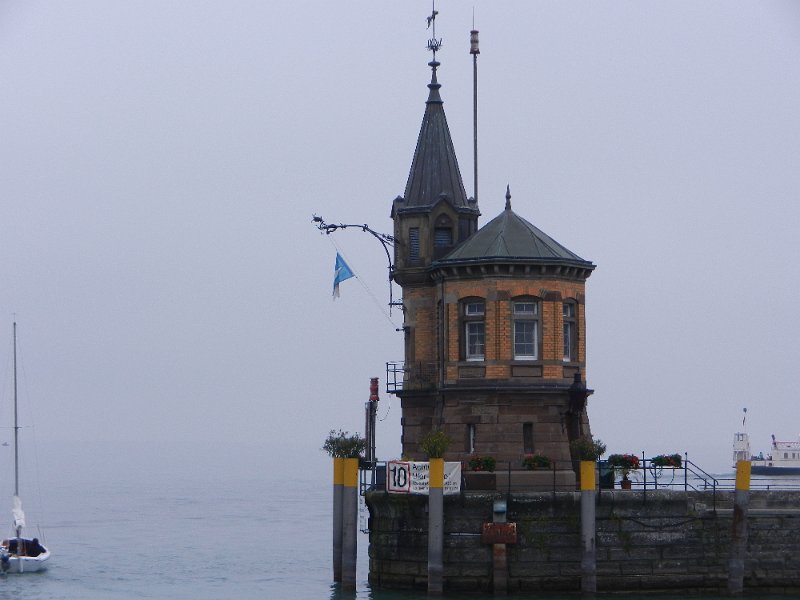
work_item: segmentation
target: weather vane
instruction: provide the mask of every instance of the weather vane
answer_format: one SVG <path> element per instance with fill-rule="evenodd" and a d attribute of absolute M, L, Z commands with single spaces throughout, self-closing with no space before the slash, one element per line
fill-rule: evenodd
<path fill-rule="evenodd" d="M 427 41 L 427 49 L 433 52 L 433 61 L 436 61 L 435 55 L 442 45 L 442 39 L 437 39 L 435 31 L 435 20 L 438 13 L 435 8 L 435 0 L 432 0 L 432 11 L 431 15 L 427 17 L 427 23 L 428 29 L 432 29 L 433 37 Z"/>

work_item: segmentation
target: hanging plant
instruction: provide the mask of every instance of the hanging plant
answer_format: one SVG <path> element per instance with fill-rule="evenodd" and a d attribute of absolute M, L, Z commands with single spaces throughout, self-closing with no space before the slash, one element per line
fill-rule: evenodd
<path fill-rule="evenodd" d="M 682 458 L 680 454 L 676 453 L 667 455 L 666 454 L 658 455 L 650 459 L 650 463 L 655 466 L 664 467 L 681 468 L 682 464 Z"/>
<path fill-rule="evenodd" d="M 551 467 L 552 461 L 546 456 L 538 454 L 527 454 L 524 458 L 522 462 L 526 469 L 530 470 L 537 469 L 548 469 Z"/>
<path fill-rule="evenodd" d="M 611 454 L 608 459 L 608 465 L 620 471 L 622 474 L 623 479 L 627 479 L 627 475 L 633 470 L 639 469 L 640 463 L 638 456 L 631 454 Z"/>

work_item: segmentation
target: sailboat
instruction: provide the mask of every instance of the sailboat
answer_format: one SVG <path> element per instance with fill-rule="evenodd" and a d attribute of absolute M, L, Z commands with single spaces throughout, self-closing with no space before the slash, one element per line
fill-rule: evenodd
<path fill-rule="evenodd" d="M 27 538 L 22 536 L 22 531 L 25 526 L 25 517 L 19 492 L 19 432 L 17 402 L 17 336 L 16 331 L 17 325 L 14 321 L 13 328 L 13 388 L 14 410 L 14 449 L 15 483 L 12 513 L 14 528 L 14 537 L 3 540 L 0 546 L 0 571 L 11 573 L 21 573 L 41 571 L 45 569 L 51 552 L 38 542 L 38 538 Z"/>

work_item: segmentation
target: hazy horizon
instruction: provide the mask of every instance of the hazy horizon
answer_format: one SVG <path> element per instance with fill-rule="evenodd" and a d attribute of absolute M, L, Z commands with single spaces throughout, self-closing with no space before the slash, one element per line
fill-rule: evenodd
<path fill-rule="evenodd" d="M 385 362 L 402 359 L 401 310 L 388 311 L 387 262 L 379 243 L 355 229 L 324 237 L 310 223 L 314 213 L 333 223 L 361 223 L 391 233 L 391 199 L 403 194 L 427 95 L 430 2 L 262 3 L 243 0 L 114 3 L 11 1 L 0 4 L 0 342 L 4 364 L 0 419 L 8 419 L 12 320 L 19 322 L 23 416 L 48 443 L 113 440 L 136 444 L 253 444 L 321 463 L 321 445 L 330 428 L 362 432 L 370 377 L 381 377 L 377 455 L 389 459 L 400 453 L 400 402 L 385 393 Z M 800 6 L 795 2 L 537 3 L 520 0 L 475 0 L 474 23 L 479 31 L 479 201 L 482 226 L 503 210 L 508 183 L 515 212 L 597 267 L 587 282 L 587 377 L 591 428 L 611 452 L 684 453 L 709 470 L 726 470 L 744 406 L 754 451 L 767 450 L 770 434 L 793 440 L 800 430 L 791 399 L 800 324 L 789 312 L 800 286 L 787 270 L 799 257 L 796 229 L 800 183 Z M 443 38 L 438 79 L 465 186 L 472 196 L 472 59 L 468 52 L 474 5 L 439 0 L 436 35 Z M 359 279 L 343 283 L 338 301 L 330 300 L 335 251 L 341 251 Z"/>

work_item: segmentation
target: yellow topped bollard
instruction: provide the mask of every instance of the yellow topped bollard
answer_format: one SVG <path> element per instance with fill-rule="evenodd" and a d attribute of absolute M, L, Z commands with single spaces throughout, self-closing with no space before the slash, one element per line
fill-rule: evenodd
<path fill-rule="evenodd" d="M 731 539 L 731 553 L 729 562 L 728 585 L 728 593 L 735 596 L 742 594 L 743 590 L 745 571 L 745 560 L 748 536 L 747 517 L 748 513 L 751 470 L 751 461 L 738 461 L 736 467 L 736 480 L 734 496 L 734 506 Z"/>
<path fill-rule="evenodd" d="M 341 582 L 342 578 L 342 501 L 344 474 L 344 459 L 340 458 L 333 458 L 333 526 L 332 530 L 333 546 L 333 570 L 335 582 Z"/>
<path fill-rule="evenodd" d="M 357 544 L 358 522 L 358 476 L 359 458 L 344 458 L 343 463 L 343 486 L 342 545 L 342 590 L 356 590 L 356 583 Z"/>
<path fill-rule="evenodd" d="M 343 484 L 345 488 L 356 488 L 358 485 L 358 476 L 359 458 L 344 458 L 346 459 L 341 459 L 343 463 Z"/>
<path fill-rule="evenodd" d="M 736 480 L 735 489 L 738 490 L 747 491 L 750 489 L 751 469 L 751 461 L 739 460 L 736 465 Z"/>
<path fill-rule="evenodd" d="M 594 461 L 584 461 L 586 460 L 580 462 L 580 487 L 581 491 L 594 491 L 596 488 L 596 470 L 597 466 Z"/>
<path fill-rule="evenodd" d="M 444 482 L 444 459 L 440 458 L 432 458 L 429 462 L 429 484 L 430 488 L 443 488 Z"/>
<path fill-rule="evenodd" d="M 443 591 L 443 496 L 444 474 L 444 458 L 429 458 L 429 479 L 428 502 L 429 523 L 428 528 L 428 595 L 441 595 Z"/>
<path fill-rule="evenodd" d="M 580 464 L 581 516 L 581 537 L 582 545 L 581 568 L 581 589 L 584 595 L 593 595 L 596 591 L 596 515 L 595 507 L 596 495 L 596 462 L 583 460 Z"/>

